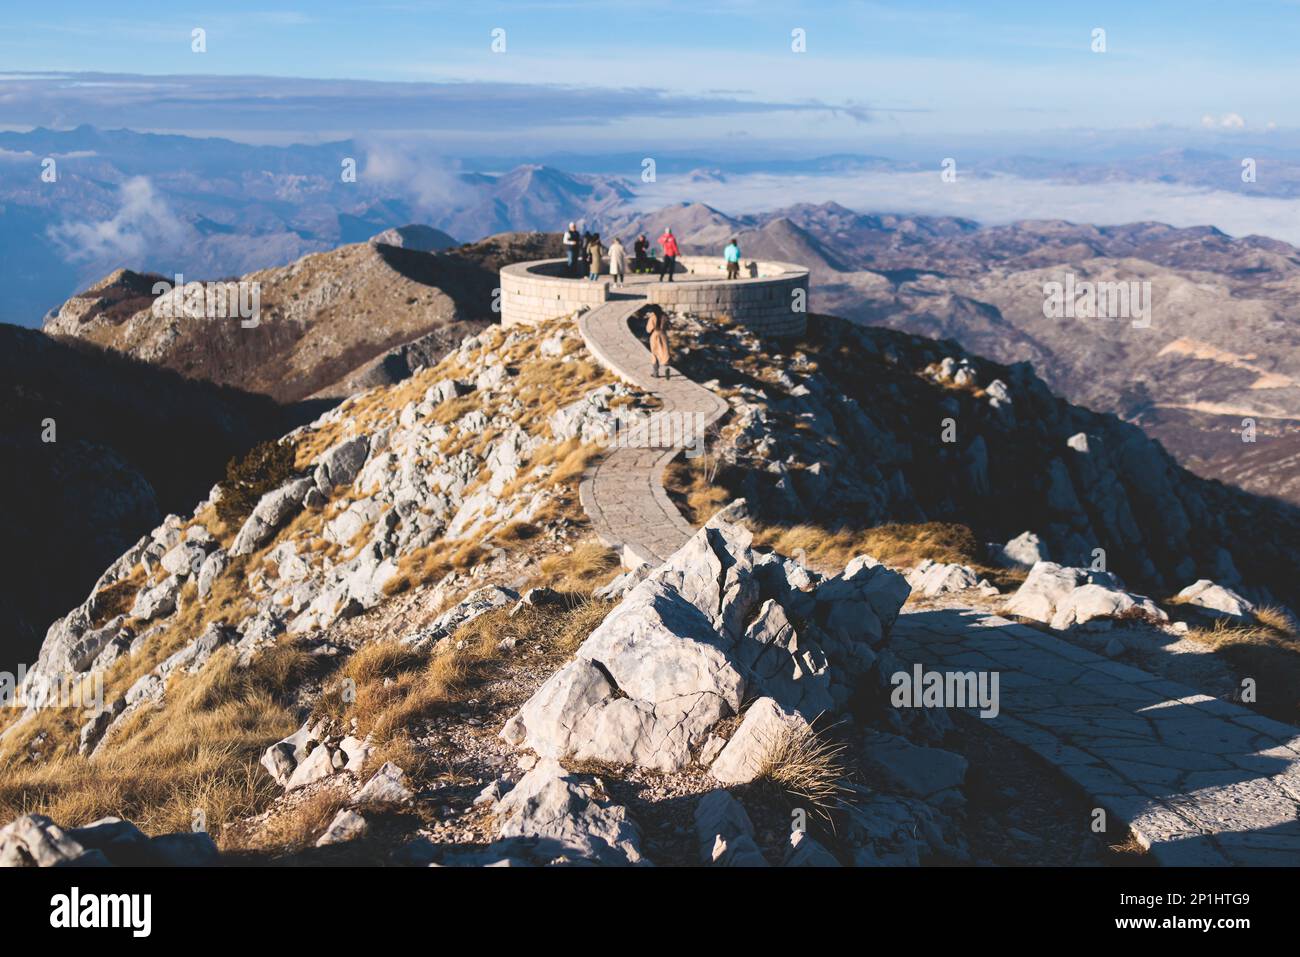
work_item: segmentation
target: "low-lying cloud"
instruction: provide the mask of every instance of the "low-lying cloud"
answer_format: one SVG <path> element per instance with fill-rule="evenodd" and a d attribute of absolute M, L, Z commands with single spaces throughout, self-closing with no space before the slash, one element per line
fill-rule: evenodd
<path fill-rule="evenodd" d="M 157 250 L 178 246 L 193 239 L 193 229 L 178 219 L 147 177 L 138 176 L 125 180 L 119 188 L 120 205 L 110 218 L 96 220 L 69 220 L 49 228 L 48 235 L 59 246 L 70 261 L 108 265 L 130 265 L 140 263 Z"/>
<path fill-rule="evenodd" d="M 752 174 L 727 176 L 723 182 L 699 182 L 686 177 L 660 176 L 657 183 L 637 190 L 636 206 L 647 211 L 678 202 L 703 202 L 729 214 L 757 213 L 785 207 L 794 202 L 820 203 L 832 200 L 857 211 L 959 216 L 992 225 L 1026 219 L 1059 219 L 1105 226 L 1153 220 L 1179 227 L 1211 225 L 1233 236 L 1259 234 L 1300 245 L 1300 199 L 1245 196 L 1239 193 L 1177 184 L 1147 182 L 1067 183 L 1003 175 L 959 176 L 955 183 L 942 182 L 938 171 L 928 172 L 861 172 L 850 175 L 798 175 Z"/>

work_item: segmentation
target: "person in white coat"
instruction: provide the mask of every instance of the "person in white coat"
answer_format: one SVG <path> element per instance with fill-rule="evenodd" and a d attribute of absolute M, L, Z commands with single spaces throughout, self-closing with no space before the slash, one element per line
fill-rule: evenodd
<path fill-rule="evenodd" d="M 609 264 L 609 272 L 614 282 L 622 284 L 625 280 L 627 261 L 626 248 L 622 245 L 621 240 L 616 237 L 608 248 Z"/>

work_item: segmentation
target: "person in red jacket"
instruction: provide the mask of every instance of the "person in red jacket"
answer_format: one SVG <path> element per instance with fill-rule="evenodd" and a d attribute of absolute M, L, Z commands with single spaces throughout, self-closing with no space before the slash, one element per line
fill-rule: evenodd
<path fill-rule="evenodd" d="M 659 282 L 663 281 L 666 274 L 669 282 L 673 282 L 673 275 L 676 259 L 679 253 L 677 241 L 670 228 L 666 228 L 664 232 L 657 241 L 662 249 L 663 253 L 659 276 Z"/>

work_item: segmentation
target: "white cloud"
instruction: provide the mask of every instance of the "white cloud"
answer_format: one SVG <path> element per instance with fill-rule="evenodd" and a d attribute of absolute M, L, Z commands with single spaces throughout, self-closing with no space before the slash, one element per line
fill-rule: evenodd
<path fill-rule="evenodd" d="M 178 219 L 147 177 L 139 176 L 124 181 L 119 188 L 120 206 L 115 214 L 104 220 L 69 221 L 50 227 L 48 234 L 64 250 L 68 260 L 110 265 L 139 265 L 150 251 L 162 248 L 175 247 L 193 238 L 193 230 Z"/>
<path fill-rule="evenodd" d="M 372 191 L 377 187 L 410 199 L 422 210 L 435 210 L 447 207 L 464 194 L 464 187 L 453 171 L 445 167 L 436 157 L 429 157 L 427 143 L 422 149 L 419 143 L 375 139 L 364 143 L 364 164 L 359 171 L 358 180 L 368 190 Z"/>
<path fill-rule="evenodd" d="M 729 214 L 756 213 L 780 208 L 794 201 L 817 203 L 834 201 L 858 211 L 961 216 L 992 225 L 1024 219 L 1065 219 L 1073 222 L 1112 225 L 1144 221 L 1164 222 L 1177 227 L 1212 225 L 1231 235 L 1262 234 L 1300 246 L 1300 200 L 1251 196 L 1184 185 L 1146 182 L 1064 183 L 1002 175 L 960 177 L 956 183 L 942 183 L 937 169 L 931 172 L 857 173 L 851 175 L 799 176 L 764 174 L 729 176 L 721 183 L 697 182 L 688 178 L 662 175 L 654 186 L 639 190 L 634 204 L 641 209 L 656 209 L 680 201 L 700 201 Z"/>
<path fill-rule="evenodd" d="M 1201 125 L 1208 129 L 1244 129 L 1246 125 L 1244 118 L 1239 114 L 1234 112 L 1228 112 L 1219 117 L 1206 113 L 1201 118 Z"/>

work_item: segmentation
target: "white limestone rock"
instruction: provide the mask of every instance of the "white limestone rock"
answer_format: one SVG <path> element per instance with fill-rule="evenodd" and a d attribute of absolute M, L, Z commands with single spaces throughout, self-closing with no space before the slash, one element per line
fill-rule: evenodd
<path fill-rule="evenodd" d="M 764 769 L 769 758 L 785 736 L 808 730 L 808 723 L 798 713 L 782 709 L 773 698 L 764 697 L 756 700 L 750 705 L 741 724 L 727 744 L 710 766 L 710 772 L 715 779 L 730 785 L 743 784 L 755 780 Z"/>
<path fill-rule="evenodd" d="M 939 563 L 926 558 L 915 568 L 907 574 L 906 579 L 913 592 L 928 597 L 978 587 L 980 583 L 979 576 L 968 566 L 957 564 Z"/>
<path fill-rule="evenodd" d="M 0 829 L 0 867 L 48 867 L 85 862 L 88 851 L 49 818 L 37 813 L 22 816 Z M 102 857 L 96 863 L 107 863 Z"/>
<path fill-rule="evenodd" d="M 847 700 L 855 677 L 869 668 L 909 589 L 902 577 L 869 559 L 856 559 L 841 576 L 817 583 L 814 591 L 803 590 L 812 582 L 797 564 L 753 552 L 748 530 L 715 517 L 666 562 L 635 586 L 578 650 L 574 660 L 554 674 L 503 728 L 503 739 L 547 757 L 604 760 L 672 771 L 686 766 L 721 718 L 738 712 L 746 687 L 809 720 Z M 805 624 L 796 632 L 780 599 L 806 613 Z"/>
<path fill-rule="evenodd" d="M 694 819 L 701 860 L 705 864 L 717 866 L 764 867 L 769 866 L 755 842 L 752 822 L 741 803 L 726 789 L 718 789 L 703 795 L 695 807 Z"/>
<path fill-rule="evenodd" d="M 1129 614 L 1140 615 L 1154 621 L 1167 620 L 1167 615 L 1148 598 L 1127 593 L 1118 577 L 1111 573 L 1063 566 L 1049 562 L 1039 562 L 1031 570 L 1025 581 L 1005 605 L 1004 612 L 1049 624 L 1054 628 L 1062 629 L 1088 624 L 1093 628 L 1105 627 L 1117 616 Z"/>
<path fill-rule="evenodd" d="M 1036 533 L 1026 531 L 1002 545 L 990 545 L 991 559 L 1004 567 L 1029 569 L 1039 562 L 1049 560 L 1050 556 L 1046 545 Z"/>
<path fill-rule="evenodd" d="M 356 797 L 356 804 L 399 804 L 407 802 L 413 797 L 413 793 L 404 783 L 404 770 L 391 762 L 385 762 L 361 790 Z"/>
<path fill-rule="evenodd" d="M 301 507 L 304 498 L 313 485 L 312 478 L 300 478 L 289 482 L 263 496 L 238 533 L 230 549 L 231 556 L 250 554 L 267 541 L 284 521 Z"/>
<path fill-rule="evenodd" d="M 802 831 L 791 831 L 789 846 L 782 866 L 791 867 L 841 867 L 840 862 L 819 842 Z"/>
<path fill-rule="evenodd" d="M 514 838 L 527 839 L 549 860 L 564 862 L 578 861 L 610 865 L 631 865 L 647 863 L 641 853 L 639 830 L 628 816 L 625 808 L 608 800 L 595 780 L 567 773 L 557 761 L 544 758 L 535 765 L 495 807 L 500 837 L 506 841 Z"/>
<path fill-rule="evenodd" d="M 1195 608 L 1212 616 L 1220 616 L 1238 619 L 1245 619 L 1251 616 L 1256 608 L 1250 601 L 1231 589 L 1217 584 L 1207 579 L 1201 579 L 1180 591 L 1176 597 L 1181 603 Z"/>
<path fill-rule="evenodd" d="M 354 810 L 345 808 L 340 810 L 331 821 L 326 830 L 315 843 L 316 848 L 355 840 L 365 835 L 368 829 L 368 825 L 364 817 Z"/>

